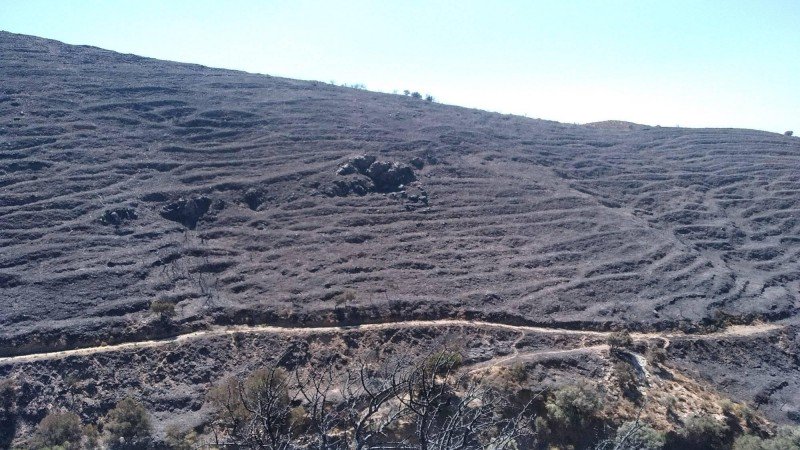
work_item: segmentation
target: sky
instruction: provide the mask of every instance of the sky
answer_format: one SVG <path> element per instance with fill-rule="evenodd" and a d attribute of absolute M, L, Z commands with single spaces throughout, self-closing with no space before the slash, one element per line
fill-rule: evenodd
<path fill-rule="evenodd" d="M 145 56 L 300 79 L 363 85 L 370 90 L 386 92 L 409 90 L 433 95 L 439 102 L 571 123 L 582 123 L 614 119 L 661 126 L 750 128 L 778 132 L 800 129 L 800 0 L 622 0 L 420 1 L 358 0 L 336 1 L 160 0 L 0 0 L 0 29 Z"/>

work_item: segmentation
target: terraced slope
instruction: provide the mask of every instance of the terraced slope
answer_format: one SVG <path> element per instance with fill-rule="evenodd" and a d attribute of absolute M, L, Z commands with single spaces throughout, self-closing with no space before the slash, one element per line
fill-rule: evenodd
<path fill-rule="evenodd" d="M 331 324 L 418 318 L 480 317 L 514 322 L 602 329 L 617 326 L 664 329 L 701 324 L 732 315 L 736 320 L 792 317 L 800 299 L 800 139 L 749 130 L 567 125 L 436 104 L 405 97 L 149 59 L 0 32 L 0 330 L 4 355 L 166 335 L 228 323 Z M 154 299 L 175 303 L 177 316 L 167 327 L 149 310 Z M 364 153 L 378 161 L 360 172 L 339 169 Z M 406 179 L 386 177 L 392 170 L 412 172 Z"/>

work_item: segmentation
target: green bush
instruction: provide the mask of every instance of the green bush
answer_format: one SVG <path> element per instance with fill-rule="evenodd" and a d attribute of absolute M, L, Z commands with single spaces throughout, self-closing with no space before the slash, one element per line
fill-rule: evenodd
<path fill-rule="evenodd" d="M 654 366 L 659 364 L 663 364 L 667 358 L 667 352 L 664 348 L 652 346 L 647 348 L 645 356 L 646 359 L 649 364 Z"/>
<path fill-rule="evenodd" d="M 607 343 L 611 348 L 613 350 L 630 348 L 633 344 L 633 340 L 628 331 L 621 331 L 610 334 L 607 340 Z"/>
<path fill-rule="evenodd" d="M 700 450 L 709 449 L 728 448 L 732 439 L 730 428 L 725 424 L 711 417 L 703 415 L 692 415 L 686 419 L 682 428 L 672 435 L 670 448 L 690 450 Z"/>
<path fill-rule="evenodd" d="M 170 450 L 191 450 L 196 448 L 198 439 L 197 433 L 194 430 L 182 428 L 174 424 L 167 426 L 165 431 L 166 435 L 165 438 L 165 442 Z"/>
<path fill-rule="evenodd" d="M 76 414 L 69 412 L 52 412 L 44 417 L 37 426 L 32 437 L 32 449 L 53 449 L 76 450 L 80 448 L 83 432 L 82 424 L 80 419 Z"/>
<path fill-rule="evenodd" d="M 175 316 L 175 303 L 165 300 L 155 300 L 151 302 L 150 309 L 153 313 L 158 314 L 162 318 L 166 318 Z"/>
<path fill-rule="evenodd" d="M 586 384 L 575 386 L 566 386 L 554 392 L 552 397 L 545 405 L 548 420 L 551 430 L 556 429 L 569 433 L 581 430 L 597 415 L 602 406 L 601 399 L 594 388 Z"/>
<path fill-rule="evenodd" d="M 766 439 L 751 435 L 745 435 L 736 439 L 733 446 L 733 450 L 779 450 L 800 449 L 800 427 L 785 427 L 778 430 L 776 436 Z"/>
<path fill-rule="evenodd" d="M 105 419 L 106 443 L 110 449 L 130 450 L 150 448 L 152 439 L 152 425 L 148 414 L 144 406 L 132 398 L 128 397 L 117 403 L 116 407 L 109 412 Z"/>
<path fill-rule="evenodd" d="M 88 424 L 83 428 L 84 442 L 84 448 L 88 450 L 92 450 L 101 448 L 100 443 L 100 434 L 96 426 L 92 424 Z"/>
<path fill-rule="evenodd" d="M 630 421 L 624 423 L 617 429 L 615 442 L 613 448 L 619 450 L 659 450 L 663 449 L 666 443 L 666 437 L 664 433 L 660 432 L 645 424 Z"/>
<path fill-rule="evenodd" d="M 458 369 L 463 364 L 463 358 L 461 354 L 457 352 L 449 351 L 444 350 L 436 353 L 426 358 L 422 367 L 425 370 L 434 372 L 439 375 L 443 375 L 447 373 L 451 373 Z"/>

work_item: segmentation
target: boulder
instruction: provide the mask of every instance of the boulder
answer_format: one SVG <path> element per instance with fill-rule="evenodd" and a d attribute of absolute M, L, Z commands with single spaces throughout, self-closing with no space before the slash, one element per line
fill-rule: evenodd
<path fill-rule="evenodd" d="M 400 190 L 401 186 L 416 180 L 416 177 L 411 167 L 407 165 L 395 162 L 381 161 L 375 161 L 369 168 L 366 175 L 371 178 L 375 185 L 376 190 L 383 192 L 391 192 Z"/>
<path fill-rule="evenodd" d="M 352 158 L 349 163 L 360 173 L 365 174 L 367 171 L 376 160 L 376 157 L 371 155 L 364 154 L 359 156 Z"/>
<path fill-rule="evenodd" d="M 125 207 L 119 208 L 105 210 L 100 219 L 101 224 L 108 226 L 109 225 L 118 226 L 128 221 L 136 219 L 138 217 L 134 209 Z"/>
<path fill-rule="evenodd" d="M 205 196 L 199 196 L 187 199 L 181 198 L 174 202 L 165 205 L 160 211 L 160 215 L 166 219 L 180 223 L 190 229 L 195 229 L 198 221 L 208 211 L 211 204 L 211 199 Z"/>
<path fill-rule="evenodd" d="M 357 172 L 357 170 L 354 165 L 350 163 L 346 163 L 339 167 L 340 168 L 336 171 L 338 175 L 348 175 L 353 174 Z"/>
<path fill-rule="evenodd" d="M 243 197 L 243 199 L 250 209 L 256 211 L 263 202 L 263 193 L 257 189 L 251 188 L 247 189 Z"/>

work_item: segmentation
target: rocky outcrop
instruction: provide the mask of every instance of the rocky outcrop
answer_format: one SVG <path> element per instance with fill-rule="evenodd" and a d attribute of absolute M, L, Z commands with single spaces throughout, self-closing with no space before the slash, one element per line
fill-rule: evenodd
<path fill-rule="evenodd" d="M 407 184 L 416 181 L 417 177 L 412 166 L 394 161 L 379 160 L 374 156 L 365 154 L 354 157 L 349 160 L 338 168 L 337 174 L 347 178 L 340 180 L 336 180 L 329 192 L 332 195 L 345 196 L 351 193 L 358 195 L 365 195 L 370 192 L 401 192 Z"/>
<path fill-rule="evenodd" d="M 100 222 L 104 225 L 108 225 L 119 226 L 128 221 L 134 220 L 138 218 L 136 211 L 132 208 L 123 207 L 119 208 L 105 210 L 103 214 L 100 218 Z"/>
<path fill-rule="evenodd" d="M 166 219 L 174 221 L 182 224 L 188 228 L 194 230 L 200 218 L 207 213 L 211 204 L 211 199 L 206 196 L 200 196 L 187 199 L 181 198 L 174 202 L 165 205 L 160 211 L 160 215 Z"/>
<path fill-rule="evenodd" d="M 413 170 L 410 166 L 396 162 L 380 161 L 374 161 L 366 171 L 366 175 L 374 182 L 376 190 L 382 192 L 393 192 L 401 190 L 405 184 L 415 181 L 416 177 Z"/>

